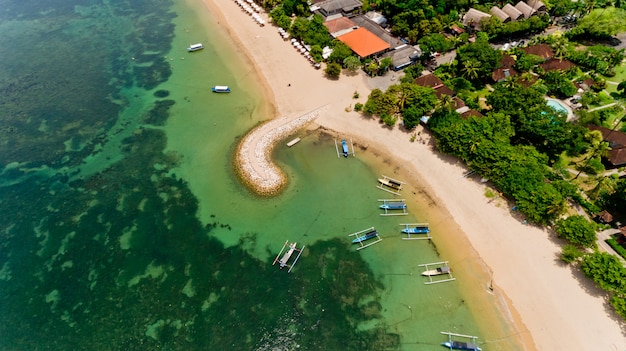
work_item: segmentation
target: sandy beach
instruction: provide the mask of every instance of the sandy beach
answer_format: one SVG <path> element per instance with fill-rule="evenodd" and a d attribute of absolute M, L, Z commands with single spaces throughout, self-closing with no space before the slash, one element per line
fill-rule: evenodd
<path fill-rule="evenodd" d="M 478 283 L 492 286 L 494 295 L 507 302 L 511 315 L 510 322 L 518 333 L 524 350 L 626 350 L 626 340 L 623 324 L 611 313 L 604 294 L 599 290 L 577 270 L 564 265 L 559 260 L 560 242 L 545 230 L 524 224 L 510 212 L 510 205 L 502 201 L 490 201 L 485 196 L 485 185 L 474 179 L 464 177 L 465 168 L 455 160 L 436 152 L 423 132 L 415 143 L 410 141 L 411 135 L 397 128 L 385 128 L 377 120 L 367 119 L 354 112 L 346 112 L 357 102 L 364 103 L 371 89 L 376 86 L 385 87 L 397 78 L 392 72 L 385 77 L 370 79 L 361 74 L 350 76 L 343 75 L 336 81 L 325 79 L 322 70 L 315 70 L 304 57 L 278 35 L 277 28 L 269 24 L 261 28 L 231 0 L 203 0 L 206 8 L 228 31 L 242 51 L 247 54 L 265 80 L 268 96 L 273 97 L 278 118 L 283 118 L 288 123 L 323 106 L 323 110 L 316 117 L 314 123 L 342 135 L 349 135 L 359 144 L 374 150 L 395 165 L 399 165 L 439 207 L 445 209 L 471 245 L 467 250 L 474 250 L 491 273 L 491 281 Z M 441 255 L 449 255 L 453 249 L 450 245 L 441 245 Z M 355 92 L 361 94 L 358 100 L 352 99 Z M 256 143 L 251 141 L 250 148 L 256 148 Z M 261 165 L 250 164 L 251 169 Z M 418 141 L 423 135 L 424 143 Z"/>

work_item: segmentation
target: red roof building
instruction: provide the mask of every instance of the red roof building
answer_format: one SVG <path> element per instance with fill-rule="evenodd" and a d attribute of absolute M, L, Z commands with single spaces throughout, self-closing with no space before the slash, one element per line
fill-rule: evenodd
<path fill-rule="evenodd" d="M 614 167 L 618 167 L 626 165 L 626 133 L 621 132 L 617 130 L 613 130 L 601 126 L 593 125 L 586 126 L 591 130 L 597 130 L 601 132 L 603 137 L 604 141 L 608 142 L 611 149 L 608 153 L 608 162 Z"/>
<path fill-rule="evenodd" d="M 330 34 L 334 37 L 340 35 L 345 34 L 357 26 L 353 21 L 346 17 L 343 16 L 338 18 L 324 22 L 324 26 L 326 26 Z"/>
<path fill-rule="evenodd" d="M 346 34 L 342 35 L 336 38 L 344 43 L 358 55 L 362 58 L 368 57 L 375 54 L 381 53 L 391 48 L 390 45 L 366 29 L 361 27 Z"/>
<path fill-rule="evenodd" d="M 536 45 L 528 46 L 521 49 L 523 51 L 527 54 L 529 54 L 541 57 L 545 60 L 553 57 L 554 53 L 552 49 L 549 45 L 545 44 L 538 44 Z"/>

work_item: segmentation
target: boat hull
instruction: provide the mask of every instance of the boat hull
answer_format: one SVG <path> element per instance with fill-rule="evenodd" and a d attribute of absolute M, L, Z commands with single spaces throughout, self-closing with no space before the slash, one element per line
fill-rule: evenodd
<path fill-rule="evenodd" d="M 343 156 L 348 158 L 349 152 L 348 146 L 346 140 L 342 140 L 341 142 L 342 144 L 342 148 Z"/>
<path fill-rule="evenodd" d="M 230 93 L 231 91 L 229 87 L 227 86 L 214 86 L 212 89 L 213 92 L 218 93 Z"/>
<path fill-rule="evenodd" d="M 479 351 L 482 351 L 482 349 L 476 345 L 471 343 L 453 341 L 451 342 L 443 342 L 441 345 L 450 349 L 457 350 Z"/>
<path fill-rule="evenodd" d="M 359 243 L 373 238 L 377 236 L 379 234 L 375 231 L 368 233 L 358 237 L 352 240 L 352 243 Z"/>
<path fill-rule="evenodd" d="M 402 233 L 409 234 L 426 234 L 430 232 L 429 228 L 426 228 L 416 227 L 414 228 L 402 229 Z"/>

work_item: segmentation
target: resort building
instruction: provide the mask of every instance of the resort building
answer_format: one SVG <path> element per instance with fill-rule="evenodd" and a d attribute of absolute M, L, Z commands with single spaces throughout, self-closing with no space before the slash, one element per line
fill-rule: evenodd
<path fill-rule="evenodd" d="M 358 28 L 358 26 L 353 21 L 346 17 L 342 16 L 338 16 L 338 17 L 334 19 L 330 19 L 324 22 L 324 25 L 328 30 L 330 34 L 334 39 L 340 36 L 350 32 Z"/>
<path fill-rule="evenodd" d="M 345 44 L 362 59 L 365 58 L 381 54 L 390 49 L 390 45 L 365 28 L 362 27 L 340 36 L 336 38 Z"/>
<path fill-rule="evenodd" d="M 611 167 L 621 167 L 626 165 L 626 134 L 622 132 L 610 129 L 605 127 L 594 125 L 588 125 L 587 128 L 591 130 L 596 130 L 602 132 L 603 140 L 608 143 L 611 149 L 608 153 L 607 160 Z"/>
<path fill-rule="evenodd" d="M 545 60 L 552 58 L 554 55 L 554 53 L 552 49 L 549 45 L 545 44 L 538 44 L 536 45 L 528 46 L 521 49 L 524 53 L 541 57 Z"/>
<path fill-rule="evenodd" d="M 467 12 L 463 17 L 463 25 L 467 27 L 468 26 L 472 27 L 478 30 L 480 29 L 480 22 L 482 19 L 491 17 L 491 15 L 473 8 L 470 8 Z"/>
<path fill-rule="evenodd" d="M 515 64 L 515 60 L 512 55 L 504 54 L 501 61 L 500 66 L 492 72 L 492 80 L 495 82 L 499 82 L 505 80 L 510 77 L 520 74 L 513 68 Z"/>
<path fill-rule="evenodd" d="M 383 54 L 382 57 L 389 57 L 392 59 L 393 65 L 391 68 L 395 71 L 400 70 L 412 64 L 417 61 L 422 54 L 422 51 L 419 45 L 412 46 L 404 43 L 404 46 L 398 47 L 394 49 Z"/>
<path fill-rule="evenodd" d="M 362 27 L 366 29 L 373 34 L 388 44 L 391 49 L 394 49 L 406 45 L 399 38 L 395 37 L 388 31 L 381 27 L 378 23 L 374 21 L 366 15 L 361 15 L 350 18 L 358 27 Z"/>
<path fill-rule="evenodd" d="M 539 65 L 545 72 L 553 71 L 555 70 L 562 71 L 566 71 L 572 68 L 576 67 L 576 64 L 568 60 L 564 59 L 558 59 L 552 58 Z"/>
<path fill-rule="evenodd" d="M 496 6 L 493 6 L 490 11 L 492 15 L 498 18 L 504 23 L 510 22 L 511 21 L 511 17 L 506 13 L 502 10 Z"/>
<path fill-rule="evenodd" d="M 509 15 L 512 21 L 516 21 L 519 20 L 524 19 L 524 14 L 511 4 L 506 4 L 502 9 L 502 11 Z"/>
<path fill-rule="evenodd" d="M 541 13 L 545 13 L 546 11 L 546 7 L 544 3 L 538 0 L 529 0 L 525 2 L 533 9 L 537 11 L 535 12 Z"/>
<path fill-rule="evenodd" d="M 384 28 L 385 27 L 387 26 L 387 20 L 381 13 L 373 11 L 369 11 L 364 15 L 368 18 L 373 22 Z"/>
<path fill-rule="evenodd" d="M 519 1 L 515 6 L 515 8 L 521 12 L 525 16 L 523 17 L 527 19 L 529 18 L 537 13 L 537 10 L 533 8 L 524 2 L 523 1 Z"/>
<path fill-rule="evenodd" d="M 443 81 L 433 74 L 427 74 L 419 77 L 415 79 L 414 83 L 421 86 L 428 87 L 434 89 L 437 96 L 439 98 L 443 95 L 448 95 L 453 97 L 457 94 L 453 90 L 447 87 L 443 82 Z"/>
<path fill-rule="evenodd" d="M 326 0 L 324 1 L 317 2 L 310 6 L 310 11 L 314 13 L 319 13 L 325 18 L 329 16 L 337 14 L 341 14 L 345 16 L 349 16 L 354 14 L 358 10 L 362 7 L 362 2 L 358 0 Z"/>

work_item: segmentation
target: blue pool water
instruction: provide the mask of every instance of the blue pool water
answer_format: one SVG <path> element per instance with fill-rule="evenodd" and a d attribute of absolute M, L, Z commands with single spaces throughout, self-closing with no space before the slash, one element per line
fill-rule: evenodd
<path fill-rule="evenodd" d="M 559 112 L 562 112 L 566 114 L 569 114 L 569 112 L 562 104 L 557 101 L 552 99 L 548 99 L 547 101 L 547 105 L 553 109 Z"/>

